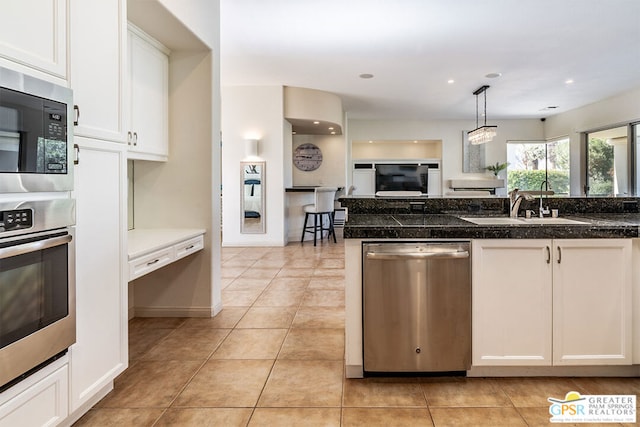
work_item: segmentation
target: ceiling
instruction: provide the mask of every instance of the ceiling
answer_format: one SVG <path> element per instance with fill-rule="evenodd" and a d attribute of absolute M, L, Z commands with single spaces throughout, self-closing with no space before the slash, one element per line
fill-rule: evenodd
<path fill-rule="evenodd" d="M 350 119 L 400 119 L 407 120 L 476 119 L 476 98 L 472 93 L 484 84 L 492 86 L 486 91 L 488 123 L 492 119 L 543 118 L 582 106 L 640 86 L 640 0 L 337 0 L 221 0 L 221 85 L 281 85 L 325 90 L 340 96 Z M 374 74 L 372 79 L 359 78 L 364 73 Z M 502 73 L 496 78 L 485 77 L 490 73 Z M 480 113 L 485 98 L 480 94 Z"/>

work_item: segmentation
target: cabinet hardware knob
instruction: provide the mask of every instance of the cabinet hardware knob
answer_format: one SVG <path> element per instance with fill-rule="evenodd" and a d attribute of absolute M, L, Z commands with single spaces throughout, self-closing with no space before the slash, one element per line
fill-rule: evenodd
<path fill-rule="evenodd" d="M 558 256 L 557 263 L 560 264 L 561 262 L 562 255 L 561 252 L 561 248 L 559 245 L 557 248 L 558 252 Z"/>
<path fill-rule="evenodd" d="M 137 146 L 138 135 L 137 132 L 134 132 L 133 135 L 133 145 L 136 146 Z"/>
<path fill-rule="evenodd" d="M 160 260 L 161 259 L 156 259 L 147 263 L 147 266 L 150 266 L 159 262 Z"/>
<path fill-rule="evenodd" d="M 80 112 L 79 106 L 75 104 L 73 108 L 75 113 L 75 118 L 74 123 L 73 121 L 74 126 L 78 126 L 79 122 Z"/>
<path fill-rule="evenodd" d="M 80 149 L 78 144 L 74 144 L 73 146 L 76 153 L 76 155 L 74 161 L 73 160 L 74 165 L 78 165 L 80 161 L 79 157 Z"/>
<path fill-rule="evenodd" d="M 132 133 L 133 132 L 129 131 L 127 133 L 127 141 L 128 145 L 131 145 L 132 143 Z"/>
<path fill-rule="evenodd" d="M 550 247 L 548 246 L 546 246 L 547 258 L 546 262 L 548 263 L 546 264 L 550 264 L 551 262 L 551 256 Z"/>

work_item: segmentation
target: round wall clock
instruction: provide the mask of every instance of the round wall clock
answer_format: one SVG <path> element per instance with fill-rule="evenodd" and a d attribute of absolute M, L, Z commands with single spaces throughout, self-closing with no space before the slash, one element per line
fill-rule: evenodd
<path fill-rule="evenodd" d="M 301 144 L 295 149 L 293 157 L 293 162 L 296 167 L 297 168 L 302 171 L 313 171 L 319 168 L 322 163 L 323 157 L 320 148 L 313 144 L 309 143 Z"/>

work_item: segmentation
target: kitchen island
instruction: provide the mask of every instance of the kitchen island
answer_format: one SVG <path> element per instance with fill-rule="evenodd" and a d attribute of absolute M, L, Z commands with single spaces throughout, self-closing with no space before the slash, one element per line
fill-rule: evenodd
<path fill-rule="evenodd" d="M 639 257 L 640 216 L 636 198 L 614 199 L 549 199 L 551 208 L 560 210 L 560 216 L 574 224 L 552 224 L 530 223 L 477 225 L 462 218 L 485 217 L 508 218 L 509 200 L 497 197 L 460 199 L 430 198 L 346 197 L 339 200 L 348 210 L 344 233 L 345 240 L 346 320 L 346 376 L 354 379 L 365 375 L 363 364 L 362 311 L 363 243 L 372 242 L 470 241 L 472 262 L 472 367 L 465 373 L 469 376 L 543 375 L 609 375 L 632 376 L 640 374 L 640 330 L 631 326 L 640 323 L 640 275 L 632 260 Z M 529 206 L 523 203 L 522 211 L 535 208 L 535 201 Z"/>

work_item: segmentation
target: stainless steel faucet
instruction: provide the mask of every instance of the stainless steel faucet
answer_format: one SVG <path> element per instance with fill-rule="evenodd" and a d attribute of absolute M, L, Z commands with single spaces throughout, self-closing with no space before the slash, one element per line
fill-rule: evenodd
<path fill-rule="evenodd" d="M 549 184 L 547 180 L 543 180 L 540 187 L 540 192 L 539 217 L 543 219 L 545 214 L 550 214 L 550 211 L 548 205 L 548 200 L 547 203 L 547 207 L 543 209 L 543 197 L 542 199 L 543 193 L 543 187 L 545 183 Z"/>
<path fill-rule="evenodd" d="M 521 192 L 516 188 L 509 192 L 510 200 L 510 218 L 517 218 L 520 205 L 523 199 L 532 200 L 533 198 L 529 193 L 525 192 Z"/>

